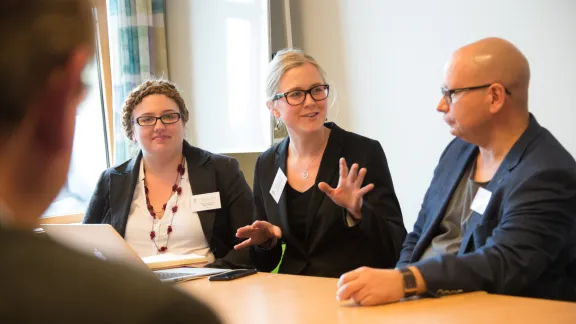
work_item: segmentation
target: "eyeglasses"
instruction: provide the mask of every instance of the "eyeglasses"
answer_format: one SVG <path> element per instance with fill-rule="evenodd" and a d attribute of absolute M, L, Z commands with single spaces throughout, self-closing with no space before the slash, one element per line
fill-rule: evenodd
<path fill-rule="evenodd" d="M 453 95 L 458 93 L 475 90 L 491 87 L 490 86 L 494 84 L 492 82 L 491 84 L 487 84 L 479 86 L 460 88 L 453 89 L 441 88 L 442 95 L 443 95 L 445 99 L 447 104 L 451 104 L 453 99 Z M 511 95 L 511 92 L 506 88 L 504 88 L 507 95 Z"/>
<path fill-rule="evenodd" d="M 162 120 L 161 121 L 164 125 L 169 124 L 173 124 L 179 121 L 181 117 L 181 113 L 169 113 L 159 117 L 151 116 L 145 116 L 139 117 L 135 119 L 136 123 L 141 126 L 155 126 L 158 120 Z"/>
<path fill-rule="evenodd" d="M 295 90 L 277 94 L 273 98 L 273 102 L 284 97 L 287 103 L 294 106 L 302 104 L 305 100 L 307 94 L 310 94 L 311 98 L 316 101 L 320 101 L 326 99 L 329 94 L 329 85 L 324 84 L 316 86 L 308 90 Z"/>

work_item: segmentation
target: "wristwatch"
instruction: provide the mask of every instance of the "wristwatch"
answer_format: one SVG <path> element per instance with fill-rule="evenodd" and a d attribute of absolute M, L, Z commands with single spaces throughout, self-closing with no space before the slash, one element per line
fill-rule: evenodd
<path fill-rule="evenodd" d="M 404 293 L 404 298 L 408 298 L 417 295 L 417 288 L 416 279 L 412 271 L 408 268 L 401 268 L 399 270 L 402 276 L 403 281 Z"/>

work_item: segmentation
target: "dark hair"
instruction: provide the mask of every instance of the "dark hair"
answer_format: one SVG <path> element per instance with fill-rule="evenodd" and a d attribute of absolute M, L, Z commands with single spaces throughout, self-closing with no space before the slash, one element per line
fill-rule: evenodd
<path fill-rule="evenodd" d="M 31 103 L 45 86 L 50 76 L 58 69 L 64 67 L 74 50 L 80 46 L 85 45 L 93 46 L 94 34 L 94 24 L 91 13 L 91 1 L 85 0 L 0 0 L 0 135 L 11 134 L 20 124 L 23 120 Z"/>

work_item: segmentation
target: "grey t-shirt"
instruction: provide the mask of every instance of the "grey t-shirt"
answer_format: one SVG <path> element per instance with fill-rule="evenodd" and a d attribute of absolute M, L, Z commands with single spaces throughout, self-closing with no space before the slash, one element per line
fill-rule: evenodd
<path fill-rule="evenodd" d="M 475 163 L 471 163 L 463 175 L 452 196 L 444 214 L 444 217 L 438 230 L 438 235 L 432 239 L 430 246 L 424 252 L 420 260 L 444 254 L 456 254 L 460 248 L 462 236 L 472 212 L 470 208 L 473 200 L 477 192 L 480 187 L 486 187 L 488 183 L 482 183 L 476 182 L 472 179 Z"/>

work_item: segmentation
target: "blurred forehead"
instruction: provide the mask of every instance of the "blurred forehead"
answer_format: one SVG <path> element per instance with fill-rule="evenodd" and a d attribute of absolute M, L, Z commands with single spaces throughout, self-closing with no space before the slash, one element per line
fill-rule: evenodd
<path fill-rule="evenodd" d="M 284 73 L 280 80 L 279 87 L 280 91 L 285 91 L 296 88 L 307 89 L 312 85 L 324 83 L 324 81 L 320 72 L 313 64 L 309 63 L 304 64 L 290 69 Z"/>
<path fill-rule="evenodd" d="M 463 47 L 454 52 L 452 56 L 445 66 L 444 77 L 445 86 L 450 88 L 459 87 L 466 87 L 493 82 L 494 79 L 499 79 L 498 76 L 503 72 L 499 70 L 506 69 L 505 66 L 498 68 L 495 64 L 496 59 L 493 51 L 481 44 L 474 44 Z"/>
<path fill-rule="evenodd" d="M 134 116 L 151 113 L 154 114 L 158 114 L 166 112 L 179 112 L 179 108 L 175 101 L 162 94 L 154 94 L 144 97 L 139 104 L 135 106 L 133 113 Z"/>
<path fill-rule="evenodd" d="M 480 70 L 479 65 L 475 58 L 459 53 L 455 53 L 452 57 L 446 64 L 444 68 L 444 86 L 448 88 L 466 87 L 478 85 L 476 83 L 480 82 Z"/>

